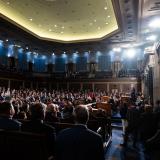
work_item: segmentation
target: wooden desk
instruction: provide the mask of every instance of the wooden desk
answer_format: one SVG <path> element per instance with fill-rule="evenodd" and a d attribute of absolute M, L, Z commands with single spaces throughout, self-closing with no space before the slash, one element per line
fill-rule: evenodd
<path fill-rule="evenodd" d="M 104 102 L 108 102 L 110 98 L 109 96 L 104 96 L 100 98 L 102 99 L 101 100 Z"/>
<path fill-rule="evenodd" d="M 111 115 L 111 105 L 109 103 L 105 102 L 100 102 L 102 103 L 96 103 L 96 108 L 98 109 L 99 108 L 104 109 L 107 113 L 107 115 Z"/>
<path fill-rule="evenodd" d="M 121 99 L 123 103 L 126 102 L 124 103 L 129 103 L 130 101 L 130 96 L 122 96 Z"/>

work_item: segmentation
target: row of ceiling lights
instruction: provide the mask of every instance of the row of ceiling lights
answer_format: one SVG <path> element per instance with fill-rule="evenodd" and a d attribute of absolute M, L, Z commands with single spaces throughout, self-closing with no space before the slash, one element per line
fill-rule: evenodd
<path fill-rule="evenodd" d="M 117 52 L 121 52 L 122 50 L 122 48 L 118 47 L 116 48 L 111 49 L 116 53 Z M 20 48 L 22 47 L 19 45 L 15 45 L 17 44 L 13 45 L 14 46 Z M 33 54 L 39 54 L 37 52 L 33 52 Z M 25 49 L 29 50 L 27 49 L 29 49 L 28 45 Z M 90 54 L 91 52 L 89 49 L 88 53 Z M 64 51 L 63 54 L 66 54 L 66 51 Z M 53 55 L 55 55 L 54 51 L 52 54 Z M 8 39 L 6 39 L 6 42 L 8 42 Z M 75 53 L 79 53 L 77 50 Z M 2 41 L 1 39 L 0 41 Z"/>
<path fill-rule="evenodd" d="M 15 47 L 23 49 L 22 46 L 15 44 L 12 45 L 15 46 Z M 38 53 L 34 51 L 35 52 L 31 52 L 35 55 L 40 55 Z M 27 50 L 29 50 L 29 47 L 27 46 L 24 48 Z M 76 51 L 74 53 L 78 54 L 80 52 Z M 9 39 L 4 40 L 7 42 L 9 42 Z M 63 54 L 66 54 L 66 51 L 63 51 Z M 1 40 L 0 41 L 2 43 L 5 41 Z M 89 51 L 86 52 L 91 53 L 90 49 Z M 55 55 L 54 51 L 52 54 L 53 55 Z"/>
<path fill-rule="evenodd" d="M 136 50 L 132 47 L 133 48 L 129 48 L 125 49 L 125 53 L 126 57 L 130 58 L 134 58 L 136 54 Z M 122 52 L 122 48 L 118 47 L 116 48 L 111 49 L 115 52 L 113 53 Z M 43 56 L 44 59 L 44 56 L 45 56 L 47 55 L 43 55 L 40 54 L 34 51 L 34 52 L 27 51 L 29 52 L 27 53 L 31 53 L 36 56 L 40 55 Z M 62 56 L 65 57 L 66 57 L 66 51 L 63 51 Z M 14 46 L 22 49 L 21 46 L 17 45 L 12 45 Z M 90 50 L 86 52 L 89 54 L 92 52 Z M 72 54 L 77 54 L 80 52 L 77 51 Z M 27 45 L 25 49 L 28 50 L 29 48 Z M 55 54 L 53 51 L 52 55 L 54 56 Z M 7 42 L 10 40 L 6 39 L 6 43 Z M 3 42 L 1 39 L 0 41 Z"/>

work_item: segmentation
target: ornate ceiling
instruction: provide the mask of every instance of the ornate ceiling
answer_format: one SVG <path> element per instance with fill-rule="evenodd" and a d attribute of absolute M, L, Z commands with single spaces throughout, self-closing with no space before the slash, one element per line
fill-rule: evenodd
<path fill-rule="evenodd" d="M 159 0 L 111 0 L 85 0 L 73 0 L 37 0 L 33 1 L 29 0 L 0 0 L 0 12 L 4 5 L 12 10 L 13 4 L 19 4 L 23 6 L 23 8 L 28 8 L 28 11 L 24 10 L 24 14 L 20 14 L 20 18 L 24 19 L 31 26 L 36 26 L 40 31 L 45 30 L 42 34 L 44 33 L 54 36 L 54 30 L 58 30 L 57 34 L 60 35 L 56 37 L 52 37 L 52 41 L 48 41 L 51 37 L 44 38 L 37 35 L 32 31 L 21 26 L 23 24 L 16 24 L 5 16 L 0 17 L 0 39 L 9 39 L 16 44 L 21 45 L 24 49 L 26 46 L 32 51 L 36 51 L 42 53 L 46 53 L 50 54 L 54 51 L 57 53 L 61 53 L 65 51 L 69 52 L 78 51 L 82 52 L 90 50 L 92 51 L 103 50 L 109 49 L 115 47 L 132 47 L 140 45 L 146 43 L 146 38 L 144 38 L 146 31 L 150 34 L 151 31 L 148 32 L 148 24 L 151 18 L 160 16 L 160 4 Z M 42 7 L 42 3 L 45 10 L 52 4 L 57 6 L 59 5 L 59 9 L 55 8 L 55 10 L 46 12 L 42 9 L 39 13 L 35 5 L 39 1 L 38 7 Z M 118 30 L 108 33 L 107 32 L 109 29 L 110 24 L 106 24 L 106 17 L 109 22 L 118 25 Z M 91 35 L 97 36 L 102 32 L 104 33 L 103 38 L 91 37 Z M 66 40 L 67 34 L 70 34 L 72 38 L 76 35 L 74 40 L 70 39 Z M 54 14 L 53 19 L 51 16 L 50 18 L 45 15 L 50 13 Z M 17 12 L 23 11 L 19 6 Z M 37 22 L 35 18 L 37 13 Z M 78 16 L 80 20 L 76 19 Z M 90 8 L 88 11 L 85 9 Z M 109 5 L 110 2 L 113 5 Z M 33 5 L 35 8 L 33 11 Z M 61 8 L 63 5 L 63 11 Z M 72 6 L 72 9 L 68 8 Z M 112 17 L 107 17 L 110 15 Z M 50 26 L 52 23 L 52 27 Z M 113 14 L 112 16 L 111 11 Z"/>
<path fill-rule="evenodd" d="M 142 39 L 144 35 L 149 34 L 154 31 L 149 27 L 149 23 L 153 20 L 158 18 L 159 20 L 160 18 L 160 0 L 144 0 L 139 2 L 142 2 L 140 3 L 139 12 L 139 20 L 142 20 L 140 21 L 139 22 L 139 29 L 141 33 Z M 156 26 L 157 25 L 159 25 L 160 23 L 156 23 L 158 24 L 152 24 Z"/>
<path fill-rule="evenodd" d="M 0 0 L 0 12 L 2 17 L 8 20 L 19 27 L 32 34 L 40 39 L 46 40 L 50 40 L 62 42 L 74 42 L 87 41 L 100 40 L 111 34 L 116 31 L 118 31 L 118 23 L 116 17 L 115 7 L 114 1 L 110 0 L 26 0 Z"/>

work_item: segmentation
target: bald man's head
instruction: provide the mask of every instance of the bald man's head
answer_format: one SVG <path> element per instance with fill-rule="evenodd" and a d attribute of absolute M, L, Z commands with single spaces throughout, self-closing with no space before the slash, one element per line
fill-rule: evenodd
<path fill-rule="evenodd" d="M 75 119 L 75 122 L 81 124 L 86 124 L 88 121 L 89 117 L 89 113 L 87 107 L 86 107 L 82 105 L 75 107 L 73 114 Z"/>

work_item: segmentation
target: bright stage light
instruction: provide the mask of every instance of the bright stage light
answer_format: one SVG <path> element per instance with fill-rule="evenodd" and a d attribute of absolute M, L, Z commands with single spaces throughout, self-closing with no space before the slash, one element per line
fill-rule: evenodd
<path fill-rule="evenodd" d="M 147 37 L 146 40 L 151 41 L 155 41 L 157 38 L 157 36 L 153 35 L 151 35 Z"/>
<path fill-rule="evenodd" d="M 126 52 L 126 56 L 129 58 L 134 58 L 134 57 L 136 53 L 135 49 L 131 48 L 133 49 L 128 49 Z"/>
<path fill-rule="evenodd" d="M 62 55 L 62 58 L 66 58 L 67 56 L 64 52 Z"/>
<path fill-rule="evenodd" d="M 113 48 L 113 51 L 116 52 L 120 52 L 121 50 L 121 48 L 117 47 L 119 48 Z"/>
<path fill-rule="evenodd" d="M 42 55 L 42 59 L 46 59 L 46 56 L 44 55 Z"/>
<path fill-rule="evenodd" d="M 4 46 L 3 45 L 3 41 L 1 39 L 0 41 L 0 47 Z"/>
<path fill-rule="evenodd" d="M 73 57 L 76 58 L 78 57 L 78 55 L 75 51 L 75 53 L 73 53 Z"/>
<path fill-rule="evenodd" d="M 154 28 L 160 28 L 160 18 L 155 18 L 157 19 L 153 19 L 149 24 L 149 27 Z"/>

